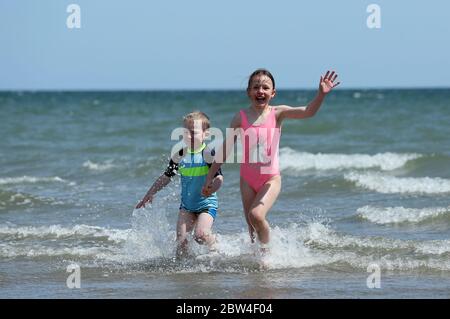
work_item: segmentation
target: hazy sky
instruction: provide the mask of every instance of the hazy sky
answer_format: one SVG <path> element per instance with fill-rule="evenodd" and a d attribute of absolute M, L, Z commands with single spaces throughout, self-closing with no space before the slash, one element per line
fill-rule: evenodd
<path fill-rule="evenodd" d="M 0 0 L 0 89 L 203 89 L 235 89 L 244 88 L 247 76 L 257 67 L 266 67 L 274 74 L 278 88 L 316 88 L 321 72 L 334 67 L 341 77 L 343 87 L 353 88 L 388 87 L 450 87 L 450 0 L 423 1 L 407 0 L 341 0 L 302 1 L 230 0 L 226 1 L 204 0 L 127 0 Z M 69 29 L 65 23 L 69 14 L 65 11 L 70 3 L 77 3 L 81 9 L 81 29 Z M 378 4 L 381 9 L 381 29 L 368 29 L 366 22 L 369 15 L 366 11 L 369 4 Z"/>

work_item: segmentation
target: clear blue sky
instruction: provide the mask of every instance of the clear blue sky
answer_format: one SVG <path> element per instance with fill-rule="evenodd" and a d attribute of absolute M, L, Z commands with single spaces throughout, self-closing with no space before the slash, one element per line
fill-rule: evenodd
<path fill-rule="evenodd" d="M 450 0 L 425 1 L 389 0 L 342 0 L 301 1 L 231 0 L 226 1 L 206 0 L 128 0 L 0 0 L 0 90 L 15 89 L 92 89 L 239 89 L 245 86 L 246 77 L 256 68 L 265 67 L 273 72 L 279 88 L 309 88 L 316 87 L 320 73 L 328 68 L 336 68 L 345 87 L 351 88 L 396 87 L 450 87 Z M 81 29 L 67 29 L 67 5 L 75 3 L 81 6 Z M 381 29 L 368 29 L 366 7 L 373 2 L 381 7 Z"/>

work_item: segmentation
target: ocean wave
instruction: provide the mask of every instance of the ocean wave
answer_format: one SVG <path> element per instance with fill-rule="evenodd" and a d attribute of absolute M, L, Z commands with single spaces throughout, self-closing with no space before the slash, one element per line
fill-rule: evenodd
<path fill-rule="evenodd" d="M 69 181 L 63 179 L 57 176 L 51 177 L 42 177 L 26 176 L 22 176 L 20 177 L 8 177 L 0 178 L 0 185 L 16 184 L 31 183 L 43 183 L 58 182 L 69 183 Z"/>
<path fill-rule="evenodd" d="M 33 207 L 41 205 L 61 205 L 65 203 L 54 198 L 48 197 L 37 196 L 25 193 L 0 190 L 0 210 L 8 210 L 22 207 Z"/>
<path fill-rule="evenodd" d="M 87 161 L 85 161 L 82 166 L 89 169 L 89 170 L 98 171 L 103 171 L 108 170 L 112 168 L 116 167 L 116 165 L 112 164 L 112 160 L 108 160 L 102 163 L 98 163 L 92 162 L 89 160 Z"/>
<path fill-rule="evenodd" d="M 264 257 L 265 267 L 271 269 L 298 268 L 341 265 L 365 269 L 372 263 L 379 263 L 384 269 L 399 270 L 412 270 L 420 268 L 435 270 L 450 270 L 450 262 L 443 262 L 449 252 L 450 246 L 446 240 L 426 241 L 398 240 L 380 237 L 360 237 L 341 234 L 318 222 L 312 222 L 305 225 L 291 224 L 288 228 L 273 227 L 271 233 L 270 254 Z M 199 272 L 222 271 L 229 272 L 256 271 L 260 269 L 259 249 L 257 244 L 251 244 L 246 231 L 232 234 L 217 234 L 217 251 L 209 255 L 206 248 L 193 242 L 190 246 L 190 253 L 194 258 L 190 264 L 181 266 L 174 265 L 170 260 L 174 257 L 175 240 L 175 233 L 166 229 L 161 232 L 159 227 L 145 227 L 146 213 L 141 211 L 141 215 L 135 221 L 141 229 L 134 229 L 133 235 L 128 238 L 127 249 L 116 255 L 111 260 L 129 263 L 138 262 L 145 262 L 145 266 L 157 271 L 176 271 Z M 166 227 L 166 220 L 162 225 Z"/>
<path fill-rule="evenodd" d="M 266 269 L 306 268 L 318 266 L 348 268 L 348 266 L 365 271 L 370 264 L 377 264 L 384 270 L 397 270 L 406 271 L 422 269 L 445 271 L 450 271 L 450 261 L 447 257 L 450 250 L 449 240 L 421 241 L 408 241 L 377 237 L 360 237 L 341 234 L 318 222 L 314 222 L 303 226 L 293 224 L 286 228 L 274 227 L 271 234 L 270 253 L 262 258 Z M 212 271 L 217 270 L 236 271 L 242 268 L 246 270 L 258 270 L 259 259 L 258 245 L 249 243 L 248 234 L 244 233 L 218 236 L 217 253 L 208 258 L 208 254 L 202 260 L 202 271 Z M 236 262 L 241 257 L 246 261 L 242 264 Z"/>
<path fill-rule="evenodd" d="M 430 254 L 450 252 L 449 240 L 420 241 L 395 239 L 380 237 L 360 237 L 338 233 L 320 223 L 314 223 L 307 226 L 309 234 L 306 244 L 312 247 L 321 248 L 329 247 L 340 248 L 369 253 L 376 251 L 383 253 L 387 252 L 392 253 L 396 251 L 403 250 L 417 253 Z M 426 247 L 435 247 L 427 251 Z"/>
<path fill-rule="evenodd" d="M 60 225 L 40 226 L 36 227 L 32 226 L 25 226 L 17 227 L 9 225 L 4 226 L 0 226 L 0 237 L 4 240 L 18 240 L 32 237 L 41 239 L 46 238 L 60 238 L 79 237 L 87 239 L 88 238 L 103 238 L 106 240 L 118 243 L 124 242 L 128 238 L 129 230 L 111 229 L 98 226 L 91 226 L 81 224 L 83 225 L 77 225 L 73 227 L 64 227 Z"/>
<path fill-rule="evenodd" d="M 39 200 L 33 196 L 30 195 L 17 192 L 4 191 L 0 190 L 0 209 L 4 209 L 9 206 L 26 206 L 34 204 L 32 203 Z"/>
<path fill-rule="evenodd" d="M 56 256 L 67 256 L 87 258 L 96 264 L 114 267 L 137 267 L 156 272 L 244 272 L 261 270 L 261 259 L 266 269 L 307 268 L 312 267 L 355 268 L 365 271 L 368 265 L 375 263 L 384 269 L 405 271 L 423 269 L 439 271 L 450 271 L 450 240 L 421 241 L 392 239 L 381 237 L 361 237 L 340 233 L 321 223 L 293 224 L 285 228 L 276 226 L 272 228 L 270 248 L 270 253 L 260 257 L 258 244 L 251 244 L 246 231 L 229 234 L 217 234 L 216 252 L 209 253 L 207 247 L 199 245 L 190 238 L 189 253 L 190 258 L 184 261 L 175 261 L 175 232 L 163 217 L 161 222 L 147 210 L 136 210 L 133 217 L 133 228 L 125 230 L 113 230 L 95 226 L 80 225 L 72 228 L 64 228 L 60 226 L 32 227 L 0 227 L 0 237 L 4 237 L 0 246 L 0 256 L 5 257 L 52 258 Z M 42 240 L 49 238 L 71 238 L 78 235 L 78 240 Z M 103 236 L 107 241 L 90 240 Z M 24 238 L 32 240 L 20 240 Z"/>
<path fill-rule="evenodd" d="M 373 155 L 361 154 L 326 154 L 318 153 L 316 154 L 304 152 L 298 152 L 290 148 L 280 148 L 280 169 L 285 169 L 292 168 L 298 170 L 335 170 L 358 169 L 378 168 L 384 171 L 394 170 L 404 166 L 409 161 L 423 157 L 419 154 L 413 154 L 381 153 Z"/>
<path fill-rule="evenodd" d="M 413 223 L 417 223 L 446 215 L 450 215 L 450 207 L 440 207 L 416 209 L 412 208 L 396 207 L 388 207 L 382 208 L 369 206 L 365 206 L 357 209 L 357 212 L 361 218 L 365 219 L 377 224 Z"/>
<path fill-rule="evenodd" d="M 335 257 L 336 260 L 335 265 L 346 264 L 356 269 L 364 270 L 368 270 L 370 265 L 377 265 L 381 271 L 436 271 L 440 272 L 444 271 L 446 272 L 450 271 L 450 261 L 446 258 L 428 258 L 425 260 L 421 260 L 413 257 L 385 256 L 376 257 L 372 256 L 362 256 L 352 253 L 338 253 Z"/>
<path fill-rule="evenodd" d="M 3 243 L 0 246 L 0 256 L 4 258 L 16 258 L 20 257 L 37 258 L 50 258 L 67 256 L 68 257 L 76 257 L 105 259 L 114 254 L 114 250 L 103 247 L 51 247 L 40 245 L 33 245 L 21 246 Z"/>
<path fill-rule="evenodd" d="M 432 240 L 430 241 L 425 242 L 417 244 L 416 251 L 425 254 L 441 255 L 450 253 L 450 240 Z"/>
<path fill-rule="evenodd" d="M 349 181 L 353 182 L 358 186 L 381 193 L 387 194 L 391 193 L 422 194 L 441 194 L 450 192 L 450 180 L 441 178 L 436 178 L 424 177 L 420 178 L 404 177 L 398 177 L 383 175 L 379 173 L 358 173 L 352 172 L 344 175 L 344 178 Z"/>

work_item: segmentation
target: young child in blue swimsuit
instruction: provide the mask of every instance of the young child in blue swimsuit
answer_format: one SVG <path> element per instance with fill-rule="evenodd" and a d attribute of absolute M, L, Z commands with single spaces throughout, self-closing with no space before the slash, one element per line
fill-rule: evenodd
<path fill-rule="evenodd" d="M 145 203 L 151 203 L 155 194 L 167 185 L 176 174 L 177 170 L 181 177 L 181 201 L 177 225 L 177 257 L 185 256 L 187 252 L 188 242 L 187 235 L 194 230 L 194 239 L 200 244 L 206 244 L 210 249 L 214 249 L 215 237 L 211 231 L 218 207 L 218 202 L 216 192 L 221 186 L 223 182 L 223 176 L 220 170 L 214 175 L 211 194 L 205 197 L 201 193 L 202 187 L 205 182 L 207 176 L 214 156 L 214 150 L 208 148 L 204 142 L 208 133 L 210 126 L 210 121 L 206 114 L 197 111 L 188 114 L 183 118 L 184 130 L 183 138 L 186 145 L 172 156 L 165 172 L 155 181 L 141 201 L 137 204 L 136 208 L 145 207 Z"/>

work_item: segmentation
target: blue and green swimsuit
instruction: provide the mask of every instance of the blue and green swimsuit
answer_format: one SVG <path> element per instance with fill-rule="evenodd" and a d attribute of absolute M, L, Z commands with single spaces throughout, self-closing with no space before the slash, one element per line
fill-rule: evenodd
<path fill-rule="evenodd" d="M 171 159 L 164 174 L 169 177 L 175 177 L 177 170 L 181 177 L 181 184 L 182 188 L 181 195 L 181 203 L 180 208 L 188 212 L 199 214 L 205 211 L 215 218 L 218 207 L 218 202 L 216 192 L 206 197 L 201 194 L 201 191 L 212 163 L 214 155 L 214 149 L 209 150 L 204 143 L 198 150 L 192 151 L 186 148 L 180 150 L 177 157 Z M 215 176 L 222 175 L 220 168 Z"/>

